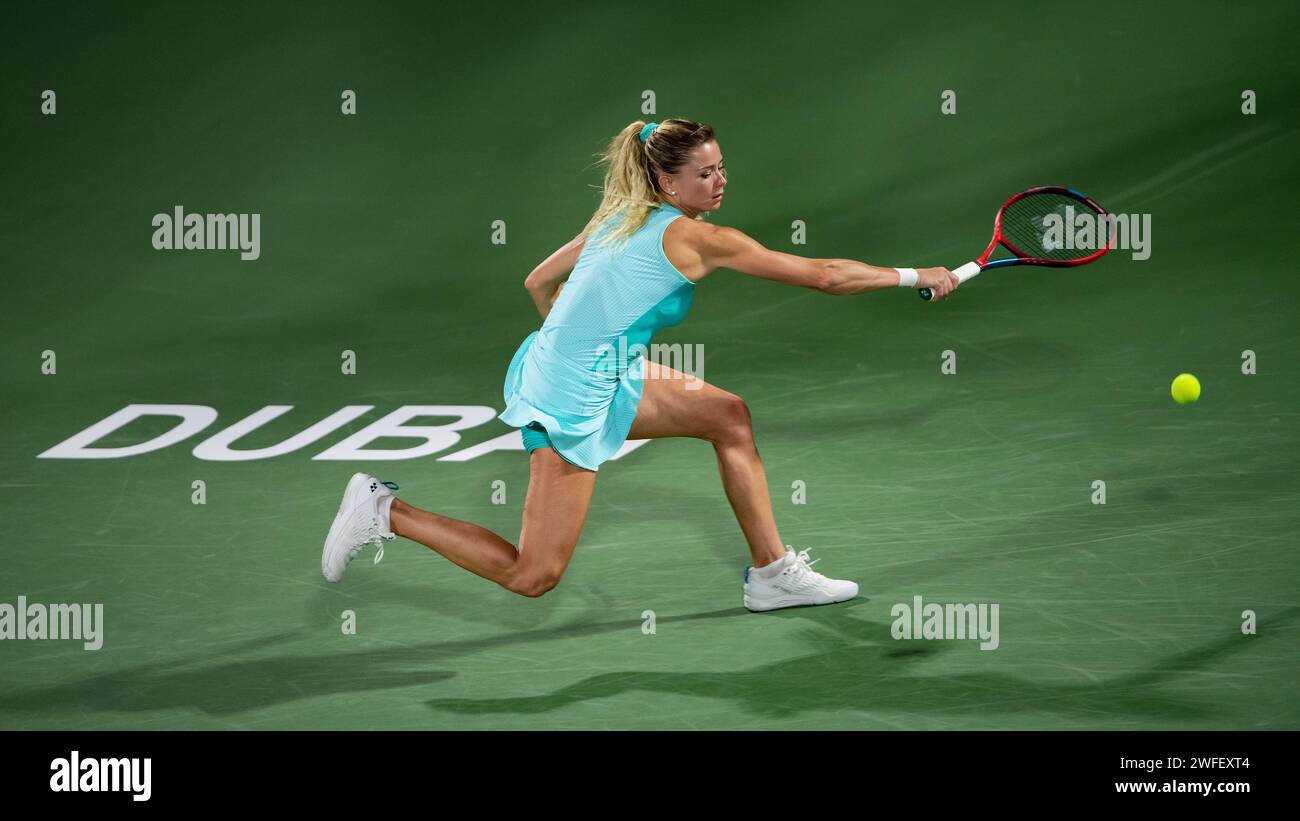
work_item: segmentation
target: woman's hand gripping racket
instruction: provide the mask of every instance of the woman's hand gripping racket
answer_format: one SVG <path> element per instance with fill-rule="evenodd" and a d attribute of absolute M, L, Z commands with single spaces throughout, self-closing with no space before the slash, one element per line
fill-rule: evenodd
<path fill-rule="evenodd" d="M 997 214 L 992 240 L 980 258 L 952 270 L 961 284 L 987 269 L 1017 265 L 1032 265 L 1056 267 L 1071 267 L 1086 264 L 1099 258 L 1111 248 L 1109 221 L 1097 220 L 1098 215 L 1105 217 L 1108 213 L 1093 200 L 1073 189 L 1056 186 L 1040 186 L 1018 193 L 1006 201 Z M 1096 222 L 1101 231 L 1094 233 L 1104 245 L 1100 249 L 1072 247 L 1076 218 L 1081 214 Z M 1003 245 L 1014 257 L 988 261 L 999 244 Z M 1053 221 L 1047 218 L 1054 214 L 1060 217 L 1060 226 L 1058 231 L 1049 230 Z M 934 294 L 929 287 L 919 290 L 922 299 L 930 300 Z"/>

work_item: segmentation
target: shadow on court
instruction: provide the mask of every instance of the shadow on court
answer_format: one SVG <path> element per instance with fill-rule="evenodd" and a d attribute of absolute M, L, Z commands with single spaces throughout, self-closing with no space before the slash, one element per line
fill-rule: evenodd
<path fill-rule="evenodd" d="M 891 711 L 936 714 L 977 710 L 984 714 L 1033 710 L 1054 715 L 1202 718 L 1213 715 L 1213 707 L 1162 693 L 1160 687 L 1178 674 L 1194 671 L 1247 645 L 1238 637 L 1227 637 L 1207 646 L 1160 660 L 1147 669 L 1093 686 L 1052 686 L 992 672 L 936 678 L 909 674 L 910 664 L 939 650 L 927 643 L 861 642 L 864 631 L 887 636 L 888 625 L 855 618 L 854 611 L 866 602 L 860 599 L 839 607 L 794 609 L 756 616 L 738 608 L 658 618 L 660 626 L 736 618 L 771 618 L 807 622 L 806 641 L 816 652 L 736 672 L 673 673 L 625 671 L 596 675 L 545 695 L 502 699 L 433 699 L 426 702 L 433 710 L 464 714 L 543 713 L 586 701 L 633 692 L 696 696 L 728 701 L 753 714 L 784 717 L 806 711 Z M 34 688 L 0 698 L 0 709 L 40 713 L 53 711 L 146 712 L 180 708 L 224 716 L 308 698 L 436 684 L 457 675 L 454 671 L 429 669 L 458 657 L 518 645 L 595 636 L 638 629 L 640 620 L 626 619 L 519 632 L 494 637 L 344 653 L 224 660 L 214 664 L 208 651 L 191 663 L 149 664 L 51 687 Z M 306 637 L 308 630 L 294 630 L 246 642 L 216 655 L 229 657 L 272 649 Z M 1264 637 L 1300 616 L 1300 606 L 1260 623 Z"/>
<path fill-rule="evenodd" d="M 634 692 L 711 698 L 732 702 L 751 713 L 771 717 L 786 717 L 807 711 L 901 711 L 914 714 L 1039 712 L 1051 716 L 1090 717 L 1123 715 L 1138 720 L 1146 716 L 1186 719 L 1209 718 L 1216 713 L 1214 706 L 1160 692 L 1160 686 L 1179 674 L 1195 671 L 1247 645 L 1240 636 L 1230 636 L 1201 648 L 1167 657 L 1144 670 L 1094 685 L 1046 685 L 994 672 L 942 677 L 909 675 L 907 664 L 934 651 L 927 645 L 891 649 L 884 645 L 855 643 L 845 636 L 810 631 L 805 639 L 821 647 L 818 652 L 738 672 L 666 673 L 650 671 L 601 674 L 541 696 L 496 699 L 435 699 L 427 702 L 432 709 L 465 714 L 511 713 L 522 714 L 549 712 L 582 702 Z M 1300 608 L 1292 608 L 1267 622 L 1268 633 L 1294 620 Z M 871 624 L 877 635 L 886 634 L 889 625 Z M 797 611 L 786 611 L 779 616 L 798 618 Z"/>
<path fill-rule="evenodd" d="M 212 664 L 213 656 L 235 657 L 252 652 L 264 652 L 308 638 L 318 632 L 299 629 L 243 642 L 227 650 L 206 651 L 188 663 L 175 661 L 145 665 L 70 682 L 59 686 L 34 688 L 0 698 L 0 709 L 38 712 L 77 711 L 152 711 L 170 709 L 191 709 L 213 714 L 232 714 L 306 698 L 434 684 L 457 675 L 456 671 L 428 669 L 430 665 L 469 655 L 514 646 L 639 630 L 642 623 L 639 618 L 512 632 L 481 639 L 429 643 L 367 651 L 230 660 Z M 711 612 L 657 619 L 658 625 L 728 618 L 754 617 L 740 607 Z"/>

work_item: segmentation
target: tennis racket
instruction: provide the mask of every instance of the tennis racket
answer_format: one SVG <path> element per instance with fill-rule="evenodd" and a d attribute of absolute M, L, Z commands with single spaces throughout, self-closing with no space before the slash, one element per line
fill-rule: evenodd
<path fill-rule="evenodd" d="M 1094 220 L 1107 216 L 1107 212 L 1093 200 L 1073 189 L 1057 186 L 1040 186 L 1017 193 L 1005 202 L 997 214 L 991 243 L 980 257 L 953 270 L 961 284 L 988 269 L 1018 265 L 1033 265 L 1055 267 L 1074 267 L 1094 261 L 1110 250 L 1112 238 L 1109 229 L 1110 221 L 1098 221 L 1098 227 L 1105 226 L 1104 240 L 1100 236 L 1097 244 L 1105 243 L 1100 249 L 1072 247 L 1077 216 L 1081 213 Z M 1061 237 L 1054 236 L 1048 229 L 1052 222 L 1048 217 L 1054 214 L 1059 215 L 1062 227 Z M 1000 243 L 1015 256 L 989 261 L 990 257 Z M 929 287 L 919 290 L 922 299 L 930 300 L 933 295 Z"/>

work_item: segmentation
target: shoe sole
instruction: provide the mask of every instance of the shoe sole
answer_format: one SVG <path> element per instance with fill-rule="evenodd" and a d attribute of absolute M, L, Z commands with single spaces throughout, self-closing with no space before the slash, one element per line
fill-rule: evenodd
<path fill-rule="evenodd" d="M 331 553 L 331 545 L 336 538 L 340 529 L 346 522 L 352 511 L 347 508 L 348 499 L 353 495 L 354 487 L 364 484 L 366 480 L 365 474 L 356 473 L 349 481 L 344 493 L 337 513 L 332 523 L 324 544 L 321 566 L 323 576 L 332 583 L 336 583 L 341 580 L 341 573 L 338 579 L 330 579 L 327 570 Z"/>
<path fill-rule="evenodd" d="M 772 610 L 806 606 L 819 606 L 847 601 L 855 598 L 857 594 L 843 598 L 798 596 L 783 596 L 754 602 L 749 595 L 745 594 L 743 599 L 745 608 L 753 612 L 764 612 Z"/>

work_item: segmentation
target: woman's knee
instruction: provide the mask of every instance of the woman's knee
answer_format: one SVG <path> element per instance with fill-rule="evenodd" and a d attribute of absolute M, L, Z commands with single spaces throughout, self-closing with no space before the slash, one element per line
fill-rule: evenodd
<path fill-rule="evenodd" d="M 537 572 L 526 574 L 510 579 L 507 588 L 516 593 L 523 596 L 537 598 L 555 588 L 558 584 L 562 575 L 562 571 L 558 572 Z"/>
<path fill-rule="evenodd" d="M 725 400 L 721 403 L 715 418 L 717 423 L 717 429 L 714 441 L 719 444 L 726 444 L 752 441 L 752 419 L 748 406 L 742 398 L 733 394 L 728 394 Z"/>
<path fill-rule="evenodd" d="M 523 579 L 511 586 L 511 590 L 522 596 L 526 596 L 530 599 L 537 599 L 551 591 L 560 583 L 559 573 L 554 575 L 539 575 L 533 578 Z"/>

